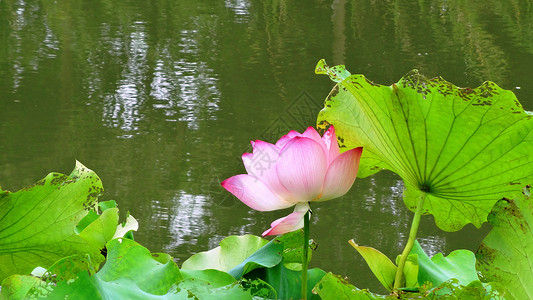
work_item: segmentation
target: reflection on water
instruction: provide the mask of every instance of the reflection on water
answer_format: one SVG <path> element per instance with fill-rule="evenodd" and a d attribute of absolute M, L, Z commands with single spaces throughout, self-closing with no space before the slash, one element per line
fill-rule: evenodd
<path fill-rule="evenodd" d="M 181 32 L 182 37 L 180 41 L 180 45 L 184 54 L 189 54 L 189 57 L 174 62 L 173 69 L 174 75 L 173 77 L 179 90 L 178 98 L 181 98 L 179 105 L 183 108 L 180 110 L 181 116 L 178 120 L 187 122 L 190 129 L 199 129 L 198 120 L 214 120 L 214 113 L 218 108 L 218 102 L 220 99 L 220 93 L 217 87 L 217 76 L 199 57 L 200 47 L 195 39 L 198 34 L 197 30 L 187 30 Z"/>
<path fill-rule="evenodd" d="M 21 51 L 21 46 L 22 40 L 20 31 L 25 25 L 25 21 L 24 14 L 25 8 L 24 3 L 22 3 L 14 7 L 15 11 L 14 13 L 15 17 L 10 24 L 13 29 L 10 35 L 10 40 L 15 41 L 11 48 L 14 53 L 19 54 Z M 21 75 L 24 70 L 21 64 L 21 58 L 23 58 L 18 55 L 13 55 L 12 68 L 13 72 L 12 74 L 13 86 L 13 90 L 16 91 L 20 85 Z"/>
<path fill-rule="evenodd" d="M 210 218 L 210 214 L 206 197 L 199 195 L 190 195 L 180 191 L 173 199 L 174 204 L 169 211 L 170 215 L 154 215 L 154 217 L 158 217 L 169 218 L 169 225 L 170 241 L 167 242 L 166 250 L 169 250 L 185 243 L 197 244 L 197 237 L 205 235 L 208 227 L 206 223 Z"/>
<path fill-rule="evenodd" d="M 153 97 L 156 102 L 153 106 L 154 109 L 163 109 L 168 110 L 175 105 L 170 93 L 174 88 L 170 81 L 168 76 L 165 72 L 164 65 L 166 60 L 159 58 L 156 63 L 154 73 L 154 77 L 150 87 L 151 91 L 150 96 Z M 172 112 L 167 116 L 172 116 L 173 114 Z M 167 53 L 162 54 L 168 57 Z"/>
<path fill-rule="evenodd" d="M 131 27 L 132 31 L 126 45 L 129 48 L 125 51 L 127 60 L 121 77 L 118 82 L 118 87 L 115 94 L 105 96 L 104 101 L 103 120 L 106 125 L 114 127 L 118 127 L 127 133 L 138 131 L 138 123 L 143 117 L 140 109 L 146 98 L 144 94 L 145 89 L 142 84 L 145 80 L 144 75 L 147 71 L 143 70 L 148 67 L 147 62 L 147 52 L 148 46 L 146 42 L 146 32 L 144 22 L 137 21 Z M 131 133 L 130 134 L 122 137 L 131 137 Z"/>
<path fill-rule="evenodd" d="M 249 21 L 249 12 L 250 2 L 246 0 L 225 0 L 225 5 L 226 7 L 234 12 L 236 16 L 235 19 L 236 22 L 243 23 Z"/>
<path fill-rule="evenodd" d="M 148 46 L 146 43 L 146 36 L 144 22 L 136 22 L 130 27 L 134 30 L 129 36 L 129 40 L 127 44 L 129 49 L 126 50 L 127 61 L 125 64 L 125 68 L 122 72 L 122 77 L 118 82 L 118 87 L 115 95 L 106 95 L 104 102 L 103 120 L 108 126 L 119 127 L 124 131 L 129 132 L 138 130 L 138 123 L 142 116 L 139 110 L 146 98 L 143 94 L 145 88 L 141 85 L 144 81 L 143 77 L 146 72 L 144 70 L 147 66 L 146 58 Z"/>
<path fill-rule="evenodd" d="M 439 75 L 462 86 L 476 86 L 490 79 L 507 89 L 522 87 L 514 90 L 526 108 L 531 110 L 533 91 L 530 74 L 533 66 L 533 11 L 528 1 L 394 1 L 342 0 L 312 1 L 304 5 L 294 1 L 227 0 L 223 1 L 107 1 L 94 2 L 0 0 L 0 186 L 11 188 L 33 183 L 52 170 L 68 173 L 75 159 L 96 170 L 103 180 L 107 199 L 117 199 L 123 213 L 130 211 L 140 222 L 137 239 L 154 251 L 168 251 L 179 260 L 214 246 L 227 234 L 262 233 L 273 219 L 286 215 L 287 211 L 260 213 L 251 210 L 221 189 L 219 182 L 228 177 L 245 171 L 239 157 L 249 146 L 250 140 L 259 138 L 273 142 L 290 129 L 303 130 L 315 122 L 317 113 L 332 84 L 325 76 L 315 76 L 312 69 L 321 57 L 332 63 L 346 64 L 353 73 L 363 73 L 376 82 L 390 84 L 415 67 L 428 76 Z M 379 289 L 379 284 L 367 275 L 365 263 L 345 241 L 354 238 L 360 244 L 376 247 L 391 257 L 399 253 L 405 241 L 412 214 L 402 202 L 403 184 L 398 176 L 384 172 L 367 179 L 358 179 L 352 191 L 342 199 L 316 204 L 312 236 L 320 245 L 312 264 L 353 278 L 359 285 Z M 435 227 L 432 216 L 423 216 L 420 228 L 420 242 L 430 254 L 461 248 L 474 248 L 482 235 L 471 226 L 458 233 L 443 233 Z"/>
<path fill-rule="evenodd" d="M 428 256 L 431 257 L 436 254 L 439 253 L 445 253 L 445 254 L 446 255 L 450 253 L 446 253 L 445 252 L 446 239 L 442 236 L 428 236 L 426 237 L 418 238 L 418 241 Z"/>
<path fill-rule="evenodd" d="M 200 50 L 196 38 L 199 34 L 198 30 L 182 30 L 178 45 L 164 44 L 149 45 L 147 41 L 147 30 L 145 22 L 137 21 L 131 27 L 132 31 L 125 44 L 125 62 L 117 88 L 113 94 L 105 95 L 103 115 L 103 120 L 106 125 L 119 128 L 126 133 L 120 137 L 131 138 L 139 129 L 139 124 L 145 117 L 142 112 L 147 101 L 154 110 L 164 110 L 165 121 L 182 121 L 188 124 L 189 129 L 199 129 L 199 120 L 215 120 L 214 114 L 218 109 L 218 103 L 220 96 L 217 86 L 216 74 L 199 58 Z M 170 54 L 175 48 L 179 49 L 176 55 Z M 153 62 L 149 60 L 148 55 L 154 55 Z M 122 47 L 113 47 L 115 51 Z M 152 81 L 147 85 L 148 80 Z"/>

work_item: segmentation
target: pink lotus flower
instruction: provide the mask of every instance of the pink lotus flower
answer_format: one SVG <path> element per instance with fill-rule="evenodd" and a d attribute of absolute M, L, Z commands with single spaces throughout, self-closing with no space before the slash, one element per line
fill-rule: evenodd
<path fill-rule="evenodd" d="M 303 134 L 293 131 L 279 139 L 275 145 L 259 140 L 252 142 L 253 153 L 244 153 L 242 159 L 248 174 L 242 174 L 231 177 L 223 181 L 221 185 L 248 206 L 253 209 L 260 211 L 271 211 L 295 206 L 294 212 L 273 222 L 270 229 L 264 231 L 263 236 L 281 234 L 296 230 L 303 227 L 305 213 L 309 210 L 309 203 L 315 201 L 324 201 L 339 197 L 347 193 L 356 178 L 362 151 L 361 147 L 340 153 L 333 126 L 321 137 L 313 127 L 309 127 Z"/>

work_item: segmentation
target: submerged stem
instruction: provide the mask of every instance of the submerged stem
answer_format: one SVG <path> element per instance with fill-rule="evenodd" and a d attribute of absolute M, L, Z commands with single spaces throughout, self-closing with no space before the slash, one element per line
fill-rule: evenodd
<path fill-rule="evenodd" d="M 302 291 L 301 295 L 302 295 L 301 299 L 307 299 L 307 278 L 308 260 L 309 238 L 309 210 L 305 213 L 304 220 L 304 235 L 303 239 L 302 272 Z"/>
<path fill-rule="evenodd" d="M 401 255 L 395 276 L 394 286 L 394 290 L 397 290 L 402 287 L 401 284 L 402 283 L 403 271 L 407 258 L 414 245 L 422 213 L 424 201 L 426 196 L 426 191 L 421 191 L 414 217 L 413 218 L 408 241 Z"/>

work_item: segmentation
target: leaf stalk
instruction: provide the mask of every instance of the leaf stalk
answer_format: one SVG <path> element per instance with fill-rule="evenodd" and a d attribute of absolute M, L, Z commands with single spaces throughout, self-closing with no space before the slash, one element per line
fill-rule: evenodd
<path fill-rule="evenodd" d="M 308 209 L 304 217 L 304 231 L 303 244 L 302 267 L 302 291 L 301 295 L 302 295 L 301 299 L 307 299 L 307 280 L 308 260 L 309 238 L 309 221 L 310 214 Z"/>
<path fill-rule="evenodd" d="M 411 251 L 416 240 L 416 237 L 420 221 L 423 209 L 424 202 L 426 197 L 426 192 L 421 190 L 420 195 L 415 212 L 410 230 L 409 237 L 406 245 L 401 255 L 396 272 L 395 276 L 394 287 L 394 291 L 396 291 L 402 287 L 403 270 L 405 266 L 406 261 L 410 252 Z"/>

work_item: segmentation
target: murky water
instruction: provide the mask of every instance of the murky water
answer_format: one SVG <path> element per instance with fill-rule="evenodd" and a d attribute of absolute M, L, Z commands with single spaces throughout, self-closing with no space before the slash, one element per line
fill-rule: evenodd
<path fill-rule="evenodd" d="M 533 105 L 533 9 L 529 1 L 327 1 L 315 0 L 306 2 L 238 0 L 214 1 L 134 1 L 47 1 L 0 0 L 0 184 L 4 189 L 15 190 L 33 183 L 51 171 L 70 172 L 76 159 L 97 172 L 103 181 L 106 192 L 103 198 L 117 200 L 124 216 L 128 210 L 139 220 L 140 229 L 135 238 L 154 252 L 165 251 L 182 261 L 194 253 L 215 247 L 223 237 L 233 234 L 261 234 L 274 219 L 287 214 L 290 210 L 265 213 L 252 211 L 221 188 L 219 184 L 225 178 L 245 171 L 239 157 L 249 149 L 249 140 L 261 139 L 273 142 L 291 129 L 302 131 L 313 124 L 332 83 L 324 76 L 314 75 L 314 65 L 322 57 L 332 64 L 346 64 L 352 73 L 361 73 L 379 83 L 390 84 L 415 67 L 428 76 L 442 76 L 458 85 L 475 87 L 487 79 L 515 92 L 525 108 L 531 110 Z M 377 291 L 382 290 L 362 259 L 346 241 L 353 238 L 360 244 L 376 247 L 391 257 L 399 254 L 406 240 L 411 215 L 402 202 L 402 183 L 394 174 L 385 172 L 358 181 L 344 198 L 315 205 L 311 235 L 319 244 L 311 265 L 348 277 L 352 283 Z M 458 248 L 475 249 L 487 228 L 480 231 L 470 226 L 456 233 L 445 233 L 437 229 L 431 217 L 424 217 L 419 234 L 421 243 L 430 253 L 449 252 Z"/>

